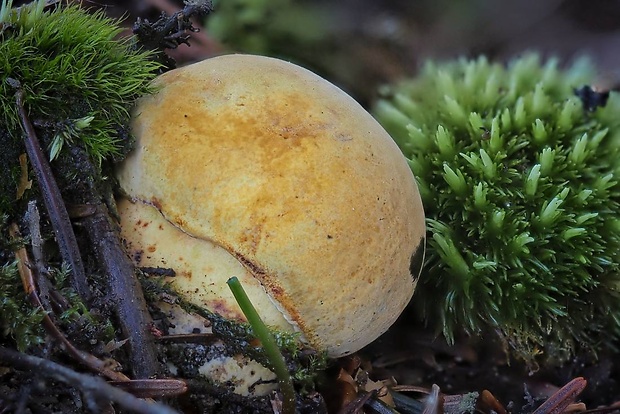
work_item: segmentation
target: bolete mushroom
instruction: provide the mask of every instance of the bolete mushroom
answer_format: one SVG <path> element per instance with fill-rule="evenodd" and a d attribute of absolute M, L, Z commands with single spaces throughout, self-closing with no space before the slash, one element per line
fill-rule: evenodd
<path fill-rule="evenodd" d="M 353 353 L 377 338 L 394 322 L 412 297 L 422 262 L 425 233 L 424 214 L 416 183 L 405 159 L 389 135 L 359 104 L 337 87 L 308 70 L 281 60 L 251 55 L 229 55 L 213 58 L 165 73 L 156 80 L 157 93 L 140 100 L 131 123 L 137 147 L 121 165 L 117 176 L 126 197 L 119 200 L 122 234 L 135 261 L 141 266 L 174 268 L 176 275 L 170 279 L 174 288 L 188 300 L 230 318 L 245 319 L 226 285 L 226 279 L 237 275 L 266 323 L 284 331 L 300 331 L 302 340 L 333 357 Z"/>

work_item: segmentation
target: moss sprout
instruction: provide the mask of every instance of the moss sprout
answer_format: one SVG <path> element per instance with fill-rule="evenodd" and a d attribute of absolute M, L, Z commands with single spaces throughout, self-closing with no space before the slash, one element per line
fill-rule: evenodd
<path fill-rule="evenodd" d="M 231 277 L 227 283 L 242 311 L 248 320 L 256 336 L 261 342 L 264 350 L 269 360 L 271 367 L 277 376 L 280 389 L 283 395 L 282 412 L 286 414 L 291 414 L 295 413 L 295 392 L 286 361 L 278 346 L 274 337 L 269 329 L 264 323 L 248 297 L 237 277 Z"/>
<path fill-rule="evenodd" d="M 40 344 L 44 342 L 45 335 L 41 324 L 44 314 L 41 310 L 32 307 L 28 302 L 25 294 L 21 286 L 21 283 L 17 268 L 17 262 L 8 263 L 0 267 L 0 335 L 11 338 L 15 343 L 18 350 L 23 351 L 27 349 L 31 346 Z"/>
<path fill-rule="evenodd" d="M 521 356 L 532 362 L 541 352 L 548 361 L 562 362 L 580 346 L 595 351 L 615 339 L 620 331 L 619 257 L 620 239 L 619 201 L 620 147 L 620 97 L 612 92 L 604 107 L 590 108 L 579 99 L 574 90 L 594 81 L 595 69 L 584 59 L 563 70 L 554 59 L 542 62 L 538 55 L 528 54 L 505 66 L 482 59 L 427 64 L 418 77 L 386 88 L 373 112 L 399 144 L 417 178 L 426 211 L 429 236 L 426 270 L 414 299 L 428 321 L 439 326 L 449 340 L 462 329 L 471 334 L 495 331 Z"/>

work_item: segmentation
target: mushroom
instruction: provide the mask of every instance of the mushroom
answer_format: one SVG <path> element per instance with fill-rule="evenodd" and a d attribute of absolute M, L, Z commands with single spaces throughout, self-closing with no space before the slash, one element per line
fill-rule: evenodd
<path fill-rule="evenodd" d="M 131 129 L 137 140 L 136 148 L 120 166 L 116 176 L 125 195 L 118 200 L 122 233 L 132 257 L 139 266 L 174 268 L 176 276 L 169 278 L 175 290 L 189 301 L 229 318 L 245 320 L 226 284 L 228 277 L 237 276 L 266 323 L 283 331 L 299 332 L 301 340 L 334 358 L 357 351 L 381 335 L 394 322 L 412 297 L 423 259 L 425 232 L 424 214 L 417 186 L 407 161 L 389 135 L 354 99 L 332 84 L 308 70 L 281 60 L 258 56 L 234 54 L 211 58 L 164 74 L 155 81 L 156 93 L 142 99 L 136 107 Z"/>

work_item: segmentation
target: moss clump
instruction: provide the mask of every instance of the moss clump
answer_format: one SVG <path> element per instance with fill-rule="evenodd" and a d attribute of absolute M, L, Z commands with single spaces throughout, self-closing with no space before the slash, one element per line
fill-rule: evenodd
<path fill-rule="evenodd" d="M 31 346 L 43 343 L 45 338 L 41 323 L 45 314 L 40 309 L 34 308 L 27 302 L 26 295 L 21 287 L 20 277 L 17 268 L 17 262 L 13 262 L 0 266 L 0 332 L 1 336 L 8 337 L 14 341 L 18 350 L 23 351 Z"/>
<path fill-rule="evenodd" d="M 417 78 L 387 88 L 373 112 L 399 144 L 417 178 L 426 211 L 429 236 L 426 270 L 414 299 L 430 322 L 439 324 L 448 340 L 461 328 L 472 335 L 491 330 L 499 333 L 520 355 L 531 361 L 543 351 L 549 362 L 563 361 L 580 345 L 595 351 L 618 336 L 620 324 L 619 264 L 620 240 L 620 186 L 618 179 L 620 172 L 620 97 L 612 93 L 605 106 L 588 111 L 573 90 L 593 81 L 594 69 L 582 60 L 565 70 L 558 69 L 556 60 L 541 63 L 537 55 L 527 55 L 504 66 L 483 59 L 426 65 Z"/>
<path fill-rule="evenodd" d="M 57 155 L 65 143 L 83 145 L 96 164 L 111 156 L 119 156 L 128 145 L 119 138 L 119 131 L 129 120 L 129 109 L 137 98 L 149 91 L 149 83 L 155 76 L 158 65 L 150 60 L 151 53 L 134 50 L 129 39 L 118 40 L 121 29 L 117 21 L 106 18 L 103 12 L 88 13 L 77 6 L 58 6 L 50 10 L 44 9 L 45 1 L 39 0 L 17 9 L 11 9 L 11 2 L 3 2 L 0 11 L 0 137 L 5 148 L 0 157 L 4 172 L 0 178 L 0 211 L 6 211 L 15 195 L 20 170 L 16 154 L 22 151 L 22 132 L 15 103 L 15 91 L 6 80 L 11 79 L 19 81 L 25 92 L 25 105 L 32 121 L 49 131 L 52 138 L 46 144 L 53 155 Z"/>

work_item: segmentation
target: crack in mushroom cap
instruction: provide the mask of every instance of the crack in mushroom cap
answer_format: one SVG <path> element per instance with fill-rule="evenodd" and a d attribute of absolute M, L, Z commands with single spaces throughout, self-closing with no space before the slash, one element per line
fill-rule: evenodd
<path fill-rule="evenodd" d="M 335 357 L 352 353 L 374 340 L 392 324 L 412 297 L 418 275 L 410 275 L 410 261 L 424 247 L 424 214 L 416 183 L 404 157 L 389 135 L 359 104 L 337 87 L 304 68 L 276 59 L 246 55 L 225 55 L 164 73 L 156 82 L 158 92 L 139 101 L 131 127 L 137 139 L 136 148 L 117 170 L 121 187 L 134 202 L 154 205 L 168 221 L 193 238 L 210 241 L 234 256 L 303 333 L 309 344 Z M 124 236 L 136 246 L 148 245 L 137 233 L 125 232 Z M 176 277 L 173 285 L 183 288 L 183 277 Z"/>

